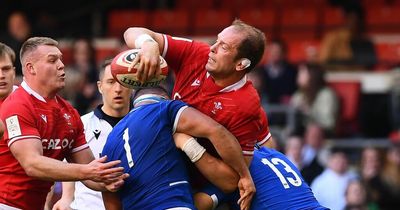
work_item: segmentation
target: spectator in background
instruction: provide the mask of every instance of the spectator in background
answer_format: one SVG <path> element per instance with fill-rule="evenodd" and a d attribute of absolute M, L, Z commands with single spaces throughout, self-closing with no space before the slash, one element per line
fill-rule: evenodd
<path fill-rule="evenodd" d="M 16 52 L 19 52 L 22 45 L 27 39 L 33 35 L 32 28 L 30 23 L 26 14 L 21 11 L 16 11 L 12 13 L 11 13 L 8 19 L 8 31 L 3 36 L 2 41 L 9 46 Z M 15 66 L 16 68 L 16 75 L 17 77 L 15 82 L 19 84 L 22 80 L 22 73 L 21 62 L 19 56 L 16 56 Z"/>
<path fill-rule="evenodd" d="M 381 171 L 383 164 L 383 160 L 378 149 L 371 147 L 367 147 L 362 150 L 361 157 L 360 173 L 361 179 L 365 185 L 367 193 L 367 200 L 369 200 L 377 203 L 384 195 L 383 193 L 387 190 L 382 182 Z"/>
<path fill-rule="evenodd" d="M 345 210 L 379 210 L 378 206 L 374 203 L 367 199 L 367 193 L 366 188 L 362 182 L 358 180 L 352 180 L 348 185 L 345 193 L 346 201 L 346 205 Z"/>
<path fill-rule="evenodd" d="M 332 152 L 329 158 L 328 162 L 328 166 L 321 175 L 320 175 L 312 182 L 311 187 L 314 194 L 320 204 L 329 208 L 332 210 L 343 210 L 346 204 L 345 193 L 348 183 L 352 180 L 356 178 L 356 174 L 348 170 L 348 160 L 345 153 L 343 151 L 332 149 Z"/>
<path fill-rule="evenodd" d="M 392 145 L 388 150 L 386 154 L 386 162 L 382 165 L 383 161 L 377 148 L 365 148 L 362 153 L 361 160 L 361 169 L 360 171 L 363 181 L 366 185 L 369 198 L 373 201 L 379 205 L 379 209 L 384 210 L 400 209 L 400 200 L 398 199 L 400 196 L 400 146 Z"/>
<path fill-rule="evenodd" d="M 300 121 L 297 131 L 301 133 L 310 124 L 316 124 L 324 130 L 325 134 L 329 136 L 334 134 L 335 130 L 339 106 L 339 102 L 337 97 L 333 90 L 327 86 L 324 76 L 324 69 L 320 66 L 316 64 L 303 64 L 299 66 L 297 82 L 299 88 L 291 98 L 291 105 L 296 108 L 300 115 Z"/>
<path fill-rule="evenodd" d="M 378 201 L 378 203 L 382 209 L 386 210 L 399 209 L 400 207 L 400 149 L 400 145 L 392 145 L 388 150 L 386 154 L 386 160 L 382 171 L 381 172 L 382 183 L 384 187 L 382 190 L 385 190 L 380 194 L 382 195 Z"/>
<path fill-rule="evenodd" d="M 302 162 L 303 166 L 301 170 L 301 173 L 308 184 L 311 184 L 314 179 L 323 172 L 325 166 L 327 161 L 326 155 L 326 151 L 322 149 L 324 145 L 325 141 L 324 133 L 320 127 L 314 124 L 308 126 L 305 132 L 304 137 L 305 142 L 302 149 Z"/>
<path fill-rule="evenodd" d="M 81 115 L 87 113 L 89 109 L 94 108 L 98 103 L 99 95 L 97 91 L 97 83 L 99 73 L 96 62 L 95 50 L 94 47 L 89 39 L 81 38 L 76 40 L 73 44 L 73 62 L 70 66 L 70 68 L 66 71 L 68 79 L 66 83 L 66 89 L 63 93 L 64 96 L 69 99 Z"/>
<path fill-rule="evenodd" d="M 298 136 L 292 136 L 288 138 L 285 144 L 285 154 L 290 161 L 300 170 L 303 166 L 303 158 L 302 153 L 303 145 L 302 138 Z"/>
<path fill-rule="evenodd" d="M 343 7 L 343 11 L 345 16 L 345 24 L 339 28 L 326 34 L 323 38 L 320 50 L 320 62 L 330 70 L 357 70 L 370 69 L 375 65 L 377 60 L 373 43 L 370 40 L 364 33 L 365 30 L 364 15 L 363 7 L 359 4 L 349 4 Z"/>
<path fill-rule="evenodd" d="M 297 71 L 295 67 L 287 61 L 286 55 L 288 51 L 284 42 L 279 40 L 272 40 L 268 47 L 268 50 L 266 51 L 267 57 L 267 63 L 264 65 L 257 68 L 255 72 L 257 72 L 261 81 L 260 92 L 261 97 L 263 102 L 275 104 L 287 104 L 290 98 L 297 88 L 296 79 L 297 75 Z"/>

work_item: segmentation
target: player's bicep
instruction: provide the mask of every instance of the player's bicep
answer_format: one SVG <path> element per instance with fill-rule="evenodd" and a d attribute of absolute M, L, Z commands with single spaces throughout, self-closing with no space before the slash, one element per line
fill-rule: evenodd
<path fill-rule="evenodd" d="M 215 129 L 217 127 L 221 125 L 219 124 L 209 117 L 203 114 L 194 108 L 188 107 L 187 108 L 183 110 L 178 120 L 176 128 L 176 132 L 186 133 L 187 134 L 198 137 L 207 137 L 211 131 Z"/>
<path fill-rule="evenodd" d="M 35 157 L 44 155 L 43 154 L 43 149 L 41 141 L 38 139 L 35 138 L 31 139 L 25 139 L 13 142 L 10 146 L 10 150 L 14 157 L 16 158 L 23 168 L 30 164 L 30 160 L 31 162 Z"/>

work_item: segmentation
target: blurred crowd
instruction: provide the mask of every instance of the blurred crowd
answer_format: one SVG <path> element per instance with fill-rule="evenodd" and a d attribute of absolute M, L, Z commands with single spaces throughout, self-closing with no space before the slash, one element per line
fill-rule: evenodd
<path fill-rule="evenodd" d="M 397 79 L 387 97 L 391 97 L 387 120 L 372 122 L 371 127 L 385 126 L 386 131 L 379 133 L 378 137 L 391 139 L 390 146 L 386 148 L 369 147 L 358 150 L 331 147 L 326 143 L 326 139 L 346 137 L 369 137 L 367 133 L 360 129 L 361 123 L 348 123 L 343 120 L 343 102 L 337 89 L 328 82 L 326 74 L 337 70 L 360 71 L 369 71 L 377 65 L 377 56 L 372 41 L 365 32 L 365 16 L 361 4 L 340 4 L 347 1 L 332 1 L 333 3 L 341 5 L 346 19 L 343 25 L 325 34 L 321 39 L 321 45 L 318 52 L 310 51 L 306 61 L 299 63 L 292 63 L 288 58 L 288 47 L 284 39 L 277 38 L 269 39 L 263 62 L 247 76 L 258 90 L 272 126 L 288 123 L 284 113 L 292 111 L 294 118 L 293 126 L 288 130 L 278 130 L 286 133 L 277 137 L 280 148 L 300 170 L 321 204 L 335 210 L 372 210 L 399 209 L 400 204 L 400 85 Z M 66 64 L 67 82 L 62 94 L 83 115 L 100 103 L 100 97 L 96 87 L 99 69 L 93 34 L 87 33 L 79 34 L 79 27 L 70 38 L 71 57 Z M 62 27 L 56 26 L 45 12 L 35 19 L 38 23 L 33 23 L 27 12 L 22 10 L 16 10 L 8 14 L 6 29 L 0 37 L 0 41 L 8 45 L 18 52 L 23 42 L 32 35 L 53 35 L 57 37 L 64 32 Z M 173 7 L 177 1 L 144 1 L 139 4 L 147 8 L 154 7 Z M 17 85 L 22 81 L 21 64 L 17 55 L 16 67 Z M 270 112 L 268 108 L 275 106 L 288 107 L 282 112 Z M 361 115 L 370 115 L 369 108 L 357 115 L 355 120 L 369 118 Z M 116 51 L 101 56 L 111 57 L 124 48 L 122 42 Z M 171 90 L 173 77 L 170 77 L 165 85 Z M 389 70 L 398 71 L 399 65 L 394 65 Z M 125 6 L 127 2 L 119 1 L 120 6 Z M 56 27 L 59 32 L 51 32 Z M 366 104 L 373 107 L 377 104 Z"/>
<path fill-rule="evenodd" d="M 372 147 L 363 148 L 361 151 L 355 150 L 323 146 L 325 139 L 320 130 L 309 126 L 304 137 L 296 136 L 292 136 L 287 139 L 284 151 L 286 156 L 298 167 L 306 181 L 309 183 L 318 201 L 323 205 L 333 210 L 340 210 L 342 209 L 351 210 L 399 209 L 400 205 L 399 197 L 400 195 L 400 144 L 393 144 L 387 149 Z"/>

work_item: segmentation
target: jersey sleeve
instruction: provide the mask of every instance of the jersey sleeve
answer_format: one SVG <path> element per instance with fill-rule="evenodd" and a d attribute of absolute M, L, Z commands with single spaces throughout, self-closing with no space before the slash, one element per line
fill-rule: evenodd
<path fill-rule="evenodd" d="M 173 125 L 172 134 L 174 134 L 176 130 L 178 123 L 180 117 L 182 112 L 188 107 L 187 104 L 181 101 L 177 100 L 174 100 L 169 103 L 168 104 L 168 113 L 171 125 Z"/>
<path fill-rule="evenodd" d="M 72 108 L 73 115 L 77 128 L 76 139 L 74 143 L 73 144 L 71 152 L 74 153 L 80 151 L 89 147 L 89 146 L 87 143 L 84 132 L 84 127 L 79 114 L 76 110 Z"/>
<path fill-rule="evenodd" d="M 263 144 L 268 141 L 271 137 L 271 132 L 270 134 L 268 119 L 266 114 L 264 110 L 262 109 L 260 109 L 260 115 L 261 127 L 259 135 L 257 139 L 257 145 L 261 146 Z"/>
<path fill-rule="evenodd" d="M 258 95 L 251 83 L 247 83 L 245 86 L 235 92 L 226 93 L 223 98 L 229 98 L 231 99 L 222 101 L 222 96 L 221 99 L 223 105 L 220 116 L 216 116 L 222 120 L 219 120 L 238 140 L 242 148 L 244 155 L 253 155 L 254 148 L 258 142 L 266 141 L 270 137 L 267 117 L 260 103 L 260 100 Z M 242 101 L 245 97 L 246 101 Z"/>
<path fill-rule="evenodd" d="M 242 115 L 232 117 L 235 122 L 228 126 L 228 128 L 232 133 L 238 140 L 241 146 L 243 151 L 243 155 L 247 155 L 249 156 L 253 155 L 254 147 L 257 143 L 262 141 L 265 138 L 267 138 L 269 131 L 263 119 L 258 116 L 257 114 L 245 115 L 242 112 Z"/>
<path fill-rule="evenodd" d="M 36 139 L 40 140 L 41 138 L 36 126 L 36 120 L 32 111 L 27 105 L 22 103 L 15 107 L 15 103 L 3 103 L 0 116 L 3 121 L 5 125 L 4 139 L 7 143 L 8 147 L 9 146 L 16 141 L 28 139 Z"/>
<path fill-rule="evenodd" d="M 207 44 L 200 42 L 194 41 L 189 39 L 177 37 L 173 37 L 168 35 L 164 35 L 164 45 L 163 56 L 166 60 L 170 68 L 174 69 L 175 75 L 182 71 L 189 70 L 189 71 L 195 69 L 196 65 L 203 65 L 207 62 L 203 60 L 208 58 L 208 54 L 211 48 Z M 187 67 L 191 66 L 191 68 Z"/>

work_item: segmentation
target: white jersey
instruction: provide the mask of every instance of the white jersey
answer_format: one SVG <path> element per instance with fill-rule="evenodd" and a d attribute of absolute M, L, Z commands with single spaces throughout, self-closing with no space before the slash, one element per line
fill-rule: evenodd
<path fill-rule="evenodd" d="M 91 149 L 95 158 L 99 158 L 107 139 L 107 138 L 113 127 L 119 119 L 113 118 L 115 122 L 110 124 L 105 118 L 112 118 L 105 115 L 101 110 L 102 104 L 93 111 L 89 113 L 82 116 L 81 119 L 84 126 L 85 138 Z M 81 210 L 85 209 L 90 210 L 103 210 L 105 209 L 102 198 L 101 192 L 95 191 L 88 188 L 81 182 L 75 182 L 75 188 L 74 199 L 70 206 L 72 209 Z"/>

